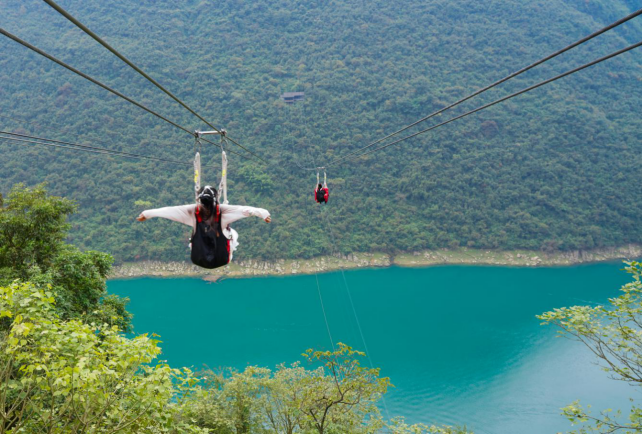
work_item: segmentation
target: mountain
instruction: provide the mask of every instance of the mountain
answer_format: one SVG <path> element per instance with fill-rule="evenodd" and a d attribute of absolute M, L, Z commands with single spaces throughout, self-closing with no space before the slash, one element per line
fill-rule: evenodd
<path fill-rule="evenodd" d="M 347 1 L 238 0 L 208 1 L 59 1 L 60 5 L 215 125 L 268 162 L 229 155 L 229 201 L 270 209 L 273 223 L 250 218 L 236 224 L 241 244 L 236 258 L 306 258 L 334 252 L 380 251 L 391 252 L 463 246 L 490 249 L 540 249 L 550 251 L 621 245 L 641 241 L 641 50 L 637 49 L 436 130 L 360 158 L 332 162 L 619 19 L 641 6 L 633 1 L 490 0 L 476 3 L 449 0 Z M 0 130 L 185 161 L 183 166 L 0 141 L 0 193 L 6 194 L 13 184 L 47 182 L 50 192 L 76 200 L 79 205 L 70 240 L 79 247 L 111 252 L 118 261 L 142 259 L 177 260 L 187 258 L 188 227 L 166 221 L 135 222 L 135 218 L 148 201 L 154 208 L 193 202 L 193 138 L 4 37 L 0 42 Z M 41 1 L 0 0 L 2 27 L 191 130 L 209 128 Z M 640 17 L 408 131 L 415 132 L 639 41 L 641 25 Z M 312 201 L 316 172 L 300 169 L 327 165 L 331 201 L 322 209 Z M 217 146 L 203 146 L 204 181 L 218 185 L 220 155 Z M 303 101 L 285 104 L 279 96 L 292 90 L 306 93 Z M 245 153 L 230 143 L 227 149 Z"/>

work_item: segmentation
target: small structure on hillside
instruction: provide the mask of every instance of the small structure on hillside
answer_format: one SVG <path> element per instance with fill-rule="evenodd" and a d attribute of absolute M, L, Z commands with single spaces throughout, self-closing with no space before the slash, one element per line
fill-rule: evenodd
<path fill-rule="evenodd" d="M 292 104 L 298 101 L 303 101 L 304 99 L 304 92 L 286 92 L 281 95 L 281 99 L 288 104 Z"/>

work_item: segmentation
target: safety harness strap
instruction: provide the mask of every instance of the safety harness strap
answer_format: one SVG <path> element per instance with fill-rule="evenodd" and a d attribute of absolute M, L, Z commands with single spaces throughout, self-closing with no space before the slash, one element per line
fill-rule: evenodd
<path fill-rule="evenodd" d="M 198 198 L 198 192 L 200 188 L 201 180 L 201 166 L 200 153 L 196 152 L 194 160 L 194 172 L 195 194 L 195 200 L 199 199 Z"/>
<path fill-rule="evenodd" d="M 225 151 L 222 151 L 222 175 L 219 186 L 219 197 L 222 199 L 221 204 L 228 204 L 227 195 L 227 157 Z"/>

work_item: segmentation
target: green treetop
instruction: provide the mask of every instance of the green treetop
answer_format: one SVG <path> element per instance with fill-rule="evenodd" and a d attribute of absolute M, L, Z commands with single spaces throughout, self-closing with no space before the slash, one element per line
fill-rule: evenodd
<path fill-rule="evenodd" d="M 641 388 L 641 368 L 642 364 L 641 351 L 641 262 L 627 263 L 626 270 L 633 276 L 633 281 L 620 288 L 623 294 L 618 297 L 609 299 L 610 306 L 577 306 L 555 309 L 537 317 L 547 323 L 556 324 L 560 329 L 561 335 L 583 343 L 596 357 L 599 363 L 612 379 L 625 382 L 636 387 Z M 613 414 L 611 409 L 604 410 L 597 417 L 582 407 L 578 400 L 563 409 L 563 414 L 574 424 L 586 424 L 574 433 L 583 434 L 592 432 L 605 433 L 621 432 L 640 433 L 642 428 L 641 407 L 640 403 L 632 406 L 628 419 L 623 421 L 620 410 Z"/>
<path fill-rule="evenodd" d="M 48 195 L 43 183 L 33 188 L 28 188 L 21 184 L 16 184 L 0 206 L 0 284 L 7 284 L 16 279 L 33 282 L 40 285 L 50 284 L 57 300 L 56 309 L 62 318 L 84 318 L 89 321 L 106 322 L 117 325 L 123 330 L 129 330 L 131 315 L 125 309 L 126 300 L 106 293 L 106 280 L 111 268 L 112 258 L 109 254 L 93 251 L 82 252 L 76 247 L 65 242 L 70 226 L 66 218 L 75 211 L 76 207 L 72 201 L 64 198 Z"/>

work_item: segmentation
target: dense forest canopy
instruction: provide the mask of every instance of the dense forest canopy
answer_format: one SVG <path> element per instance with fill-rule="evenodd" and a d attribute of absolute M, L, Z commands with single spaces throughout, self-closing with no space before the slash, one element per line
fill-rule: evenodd
<path fill-rule="evenodd" d="M 324 164 L 456 100 L 638 9 L 641 3 L 629 1 L 493 0 L 475 3 L 449 0 L 349 1 L 94 1 L 60 0 L 63 7 L 217 126 L 267 159 L 271 165 L 231 156 L 229 167 L 230 202 L 268 208 L 274 217 L 270 226 L 255 218 L 238 223 L 241 245 L 237 258 L 311 257 L 332 252 L 312 196 L 314 174 L 297 168 Z M 498 106 L 401 144 L 329 169 L 330 202 L 326 210 L 337 234 L 337 247 L 341 252 L 366 251 L 390 252 L 461 246 L 481 248 L 564 250 L 617 245 L 641 241 L 641 52 L 636 50 Z M 72 220 L 71 241 L 80 248 L 111 252 L 117 261 L 141 259 L 181 260 L 187 257 L 187 227 L 162 220 L 139 224 L 134 219 L 146 201 L 154 207 L 184 204 L 193 200 L 191 168 L 136 160 L 129 160 L 0 141 L 0 193 L 6 194 L 18 181 L 31 185 L 46 181 L 50 192 L 75 200 L 79 210 Z M 194 139 L 5 38 L 0 41 L 0 129 L 180 160 L 192 160 Z M 193 130 L 206 126 L 39 0 L 0 0 L 0 26 Z M 453 110 L 453 116 L 638 41 L 642 22 L 638 18 Z M 305 91 L 305 100 L 288 106 L 279 99 L 287 91 Z M 220 158 L 215 147 L 204 149 L 204 162 L 218 166 Z M 213 167 L 205 176 L 207 182 L 218 183 L 219 170 Z"/>

